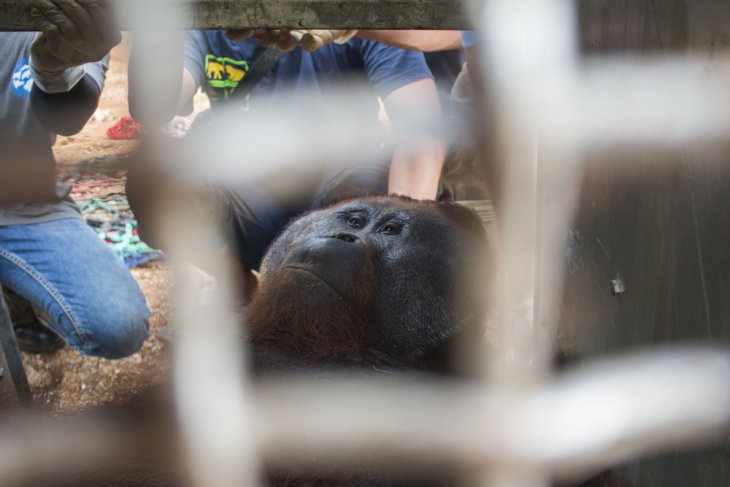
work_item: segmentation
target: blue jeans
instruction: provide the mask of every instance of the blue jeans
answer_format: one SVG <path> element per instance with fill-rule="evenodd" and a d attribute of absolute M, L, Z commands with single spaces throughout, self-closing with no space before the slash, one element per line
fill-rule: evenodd
<path fill-rule="evenodd" d="M 120 260 L 81 219 L 68 218 L 49 222 L 0 226 L 0 283 L 29 301 L 42 321 L 60 335 L 73 347 L 83 354 L 108 358 L 119 358 L 127 356 L 138 350 L 149 335 L 148 324 L 149 312 L 139 286 Z"/>

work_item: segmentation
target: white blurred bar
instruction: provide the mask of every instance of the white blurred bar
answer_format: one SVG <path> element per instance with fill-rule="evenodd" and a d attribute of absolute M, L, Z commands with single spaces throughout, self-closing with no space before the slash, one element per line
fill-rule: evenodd
<path fill-rule="evenodd" d="M 543 387 L 485 390 L 479 382 L 459 383 L 405 377 L 400 379 L 366 376 L 314 380 L 301 376 L 267 382 L 254 388 L 250 420 L 245 408 L 230 410 L 224 419 L 231 427 L 244 420 L 260 449 L 260 458 L 275 466 L 308 463 L 314 458 L 322 465 L 358 466 L 368 455 L 402 471 L 447 464 L 473 467 L 487 464 L 517 471 L 539 467 L 544 473 L 567 480 L 577 479 L 628 458 L 659 453 L 726 436 L 730 428 L 730 350 L 694 347 L 642 353 L 594 363 L 563 374 Z M 68 444 L 78 444 L 78 451 L 106 451 L 98 448 L 97 422 L 86 429 L 48 421 L 28 435 L 28 425 L 39 423 L 35 420 L 14 428 L 7 422 L 0 431 L 0 485 L 7 485 L 23 471 L 44 471 L 61 461 L 71 466 L 87 459 L 68 450 Z M 225 445 L 242 431 L 234 427 L 214 431 L 211 453 L 233 462 L 230 452 L 220 451 L 215 443 Z M 115 445 L 114 434 L 129 433 L 101 427 L 107 445 Z M 218 394 L 218 401 L 238 405 L 238 399 Z M 114 462 L 114 448 L 109 448 L 107 460 Z M 103 455 L 94 455 L 94 462 L 103 462 Z M 34 456 L 42 444 L 45 455 Z"/>
<path fill-rule="evenodd" d="M 257 432 L 263 458 L 279 463 L 314 458 L 339 464 L 356 464 L 366 455 L 398 459 L 392 461 L 422 466 L 438 460 L 465 465 L 507 465 L 514 471 L 537 466 L 564 478 L 577 478 L 627 458 L 660 452 L 708 438 L 723 436 L 730 428 L 730 352 L 700 348 L 645 353 L 593 364 L 565 374 L 547 385 L 533 390 L 519 387 L 490 392 L 475 384 L 439 384 L 357 380 L 311 382 L 301 379 L 268 384 L 257 389 L 255 404 Z"/>

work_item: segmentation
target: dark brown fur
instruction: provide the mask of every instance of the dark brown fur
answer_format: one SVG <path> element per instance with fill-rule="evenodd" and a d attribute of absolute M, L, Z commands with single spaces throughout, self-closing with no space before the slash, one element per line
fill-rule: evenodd
<path fill-rule="evenodd" d="M 291 356 L 308 362 L 317 361 L 335 364 L 344 360 L 362 361 L 367 354 L 368 325 L 373 315 L 374 294 L 369 286 L 362 286 L 360 296 L 356 297 L 354 302 L 349 302 L 336 291 L 314 277 L 308 283 L 305 276 L 296 280 L 292 275 L 279 275 L 273 278 L 271 284 L 262 288 L 250 305 L 248 312 L 249 338 L 254 347 L 274 346 Z M 364 283 L 372 282 L 374 278 L 367 275 L 357 277 Z"/>

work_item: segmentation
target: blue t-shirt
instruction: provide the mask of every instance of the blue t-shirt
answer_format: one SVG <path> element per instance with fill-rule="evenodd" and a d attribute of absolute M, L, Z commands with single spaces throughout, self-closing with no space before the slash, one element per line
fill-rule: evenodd
<path fill-rule="evenodd" d="M 336 86 L 353 79 L 368 80 L 377 95 L 384 97 L 393 91 L 416 80 L 433 77 L 421 52 L 403 50 L 373 41 L 354 38 L 344 44 L 331 43 L 310 54 L 299 47 L 281 57 L 276 65 L 269 70 L 250 93 L 250 106 L 255 107 L 257 95 L 264 94 L 270 95 L 282 90 L 300 89 L 315 90 L 325 93 L 328 87 Z M 227 97 L 245 76 L 256 53 L 263 49 L 250 38 L 243 41 L 231 41 L 225 37 L 225 31 L 187 31 L 185 43 L 185 66 L 193 76 L 197 84 L 203 87 L 210 99 L 212 108 Z"/>
<path fill-rule="evenodd" d="M 478 33 L 475 31 L 461 31 L 462 43 L 463 48 L 470 48 L 475 46 L 480 43 Z"/>

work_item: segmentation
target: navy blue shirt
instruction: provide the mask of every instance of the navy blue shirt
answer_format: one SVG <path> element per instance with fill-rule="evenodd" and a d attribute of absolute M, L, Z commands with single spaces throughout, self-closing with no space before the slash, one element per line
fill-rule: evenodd
<path fill-rule="evenodd" d="M 372 41 L 354 38 L 344 44 L 329 44 L 312 53 L 306 52 L 300 46 L 283 55 L 276 65 L 270 69 L 249 95 L 253 107 L 258 94 L 273 94 L 278 91 L 305 88 L 311 94 L 312 89 L 326 92 L 327 88 L 353 79 L 368 80 L 378 96 L 384 97 L 393 91 L 409 83 L 432 76 L 421 52 L 403 50 Z M 226 99 L 245 75 L 256 53 L 263 48 L 257 45 L 252 38 L 241 41 L 230 41 L 225 36 L 225 31 L 187 31 L 185 42 L 185 66 L 193 76 L 198 86 L 202 86 L 208 95 L 213 109 L 221 101 Z"/>

